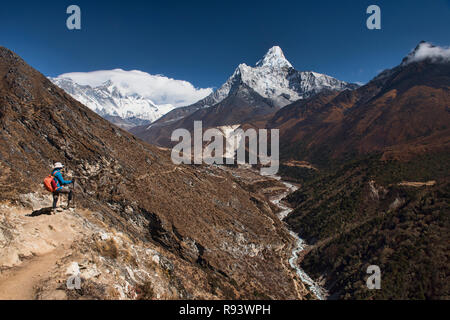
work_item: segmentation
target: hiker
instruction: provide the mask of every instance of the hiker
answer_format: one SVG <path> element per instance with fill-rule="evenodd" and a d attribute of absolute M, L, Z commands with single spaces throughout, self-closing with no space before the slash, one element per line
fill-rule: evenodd
<path fill-rule="evenodd" d="M 75 180 L 71 180 L 67 181 L 63 178 L 61 171 L 64 167 L 60 162 L 56 162 L 58 163 L 55 163 L 54 168 L 52 172 L 52 176 L 54 177 L 54 181 L 56 182 L 55 190 L 53 192 L 53 210 L 57 209 L 56 208 L 60 193 L 61 194 L 68 194 L 68 200 L 67 207 L 69 207 L 70 203 L 73 198 L 73 190 L 66 186 L 72 184 L 73 184 Z"/>

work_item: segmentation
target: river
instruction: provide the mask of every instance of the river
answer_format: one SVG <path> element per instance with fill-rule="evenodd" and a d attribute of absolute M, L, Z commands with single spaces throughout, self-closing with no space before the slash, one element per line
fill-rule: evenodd
<path fill-rule="evenodd" d="M 296 244 L 289 259 L 289 263 L 291 267 L 295 270 L 297 274 L 300 278 L 303 283 L 307 285 L 310 291 L 320 300 L 325 300 L 328 294 L 327 291 L 309 277 L 307 273 L 298 266 L 296 262 L 297 262 L 299 254 L 306 249 L 307 245 L 296 233 L 289 229 L 289 233 L 296 239 Z M 280 181 L 287 187 L 287 191 L 281 195 L 271 200 L 272 203 L 279 207 L 282 211 L 278 213 L 278 218 L 283 221 L 283 219 L 289 215 L 294 209 L 288 207 L 281 202 L 288 194 L 295 192 L 298 188 L 294 185 L 287 182 L 281 180 L 281 177 L 277 176 L 270 176 L 273 178 Z"/>

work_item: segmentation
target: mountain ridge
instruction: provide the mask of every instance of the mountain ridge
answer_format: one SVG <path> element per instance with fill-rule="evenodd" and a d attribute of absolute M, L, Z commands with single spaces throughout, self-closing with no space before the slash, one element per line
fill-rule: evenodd
<path fill-rule="evenodd" d="M 313 154 L 328 145 L 329 153 L 328 157 L 336 158 L 346 153 L 356 152 L 360 154 L 386 151 L 384 159 L 395 157 L 406 158 L 408 153 L 394 152 L 395 146 L 407 143 L 413 143 L 414 139 L 423 139 L 429 131 L 447 131 L 450 120 L 446 107 L 449 103 L 450 73 L 450 63 L 424 59 L 420 61 L 404 64 L 405 58 L 402 63 L 391 69 L 384 71 L 367 84 L 353 91 L 344 91 L 316 104 L 316 98 L 296 102 L 278 111 L 268 123 L 268 128 L 281 128 L 281 139 L 285 144 L 285 149 L 292 149 L 293 144 L 303 144 L 309 151 L 303 150 L 302 154 Z M 442 138 L 439 143 L 443 147 L 449 144 Z M 428 144 L 428 149 L 441 148 L 436 145 Z M 390 148 L 389 153 L 385 148 Z"/>
<path fill-rule="evenodd" d="M 346 89 L 356 89 L 358 85 L 346 83 L 326 75 L 308 71 L 298 71 L 293 68 L 291 63 L 286 59 L 280 47 L 276 46 L 271 48 L 257 64 L 254 68 L 241 63 L 229 79 L 218 89 L 207 97 L 192 105 L 171 111 L 150 125 L 133 128 L 130 131 L 146 141 L 157 144 L 164 141 L 164 146 L 168 146 L 167 142 L 170 137 L 169 132 L 181 127 L 191 116 L 199 120 L 197 116 L 201 113 L 209 114 L 209 125 L 214 126 L 240 124 L 243 120 L 241 116 L 245 113 L 244 118 L 250 120 L 254 113 L 271 113 L 297 100 L 309 97 L 324 91 L 340 91 Z M 236 91 L 248 90 L 249 94 L 247 100 L 265 100 L 265 104 L 273 106 L 273 109 L 263 108 L 259 111 L 245 103 L 241 103 L 242 110 L 246 110 L 232 120 L 229 116 L 227 123 L 223 122 L 223 118 L 218 110 L 224 110 L 223 103 L 226 98 L 233 96 Z M 216 114 L 214 122 L 212 119 L 211 114 Z"/>

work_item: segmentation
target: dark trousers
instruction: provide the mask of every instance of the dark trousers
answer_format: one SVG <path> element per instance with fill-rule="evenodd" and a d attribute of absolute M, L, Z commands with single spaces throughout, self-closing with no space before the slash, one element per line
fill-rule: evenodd
<path fill-rule="evenodd" d="M 60 194 L 68 194 L 68 203 L 67 205 L 69 206 L 71 201 L 73 198 L 73 191 L 67 187 L 63 187 L 63 188 L 57 191 L 53 192 L 53 209 L 55 209 L 57 205 L 59 198 Z"/>

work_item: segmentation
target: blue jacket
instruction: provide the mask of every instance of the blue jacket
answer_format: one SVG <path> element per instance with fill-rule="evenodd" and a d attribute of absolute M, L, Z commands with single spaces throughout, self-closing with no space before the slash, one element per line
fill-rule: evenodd
<path fill-rule="evenodd" d="M 63 177 L 61 173 L 61 169 L 54 169 L 52 173 L 52 174 L 55 178 L 57 186 L 56 191 L 61 190 L 62 188 L 62 186 L 67 185 L 72 183 L 72 181 L 71 180 L 67 181 L 63 179 Z"/>

